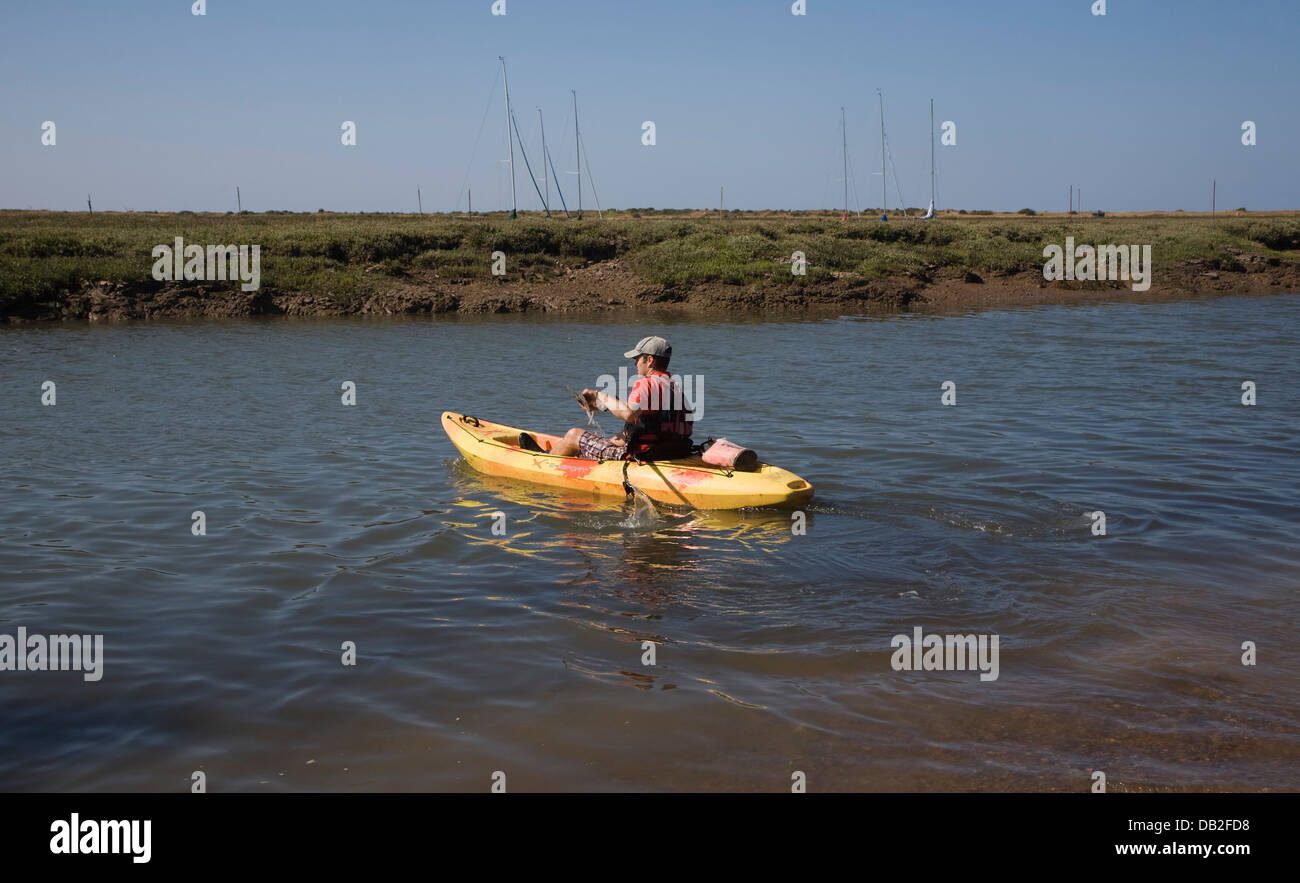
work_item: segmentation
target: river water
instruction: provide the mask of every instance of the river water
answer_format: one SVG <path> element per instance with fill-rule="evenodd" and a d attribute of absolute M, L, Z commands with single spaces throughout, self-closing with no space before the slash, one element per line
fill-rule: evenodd
<path fill-rule="evenodd" d="M 0 329 L 0 634 L 103 634 L 102 679 L 88 682 L 80 672 L 0 671 L 0 790 L 187 790 L 200 770 L 209 790 L 488 790 L 499 771 L 511 790 L 788 790 L 798 770 L 811 790 L 1088 790 L 1102 770 L 1109 790 L 1300 789 L 1300 511 L 1300 426 L 1294 397 L 1300 377 L 1300 295 L 911 315 L 648 320 L 522 316 L 23 327 Z M 671 339 L 677 371 L 699 376 L 704 392 L 698 435 L 729 436 L 817 486 L 801 533 L 790 511 L 662 512 L 479 476 L 465 465 L 438 425 L 443 409 L 555 432 L 585 420 L 564 389 L 619 370 L 622 351 L 650 332 Z M 998 671 L 895 671 L 893 637 L 927 633 L 999 636 Z M 1242 405 L 1242 382 L 1256 383 L 1257 405 Z M 356 383 L 356 406 L 341 403 L 343 382 Z M 40 404 L 44 381 L 55 381 L 55 405 Z M 955 383 L 956 405 L 941 404 L 943 382 Z"/>

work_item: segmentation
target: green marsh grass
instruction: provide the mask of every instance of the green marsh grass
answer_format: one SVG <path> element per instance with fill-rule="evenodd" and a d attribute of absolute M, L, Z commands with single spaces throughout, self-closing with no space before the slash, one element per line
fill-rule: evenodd
<path fill-rule="evenodd" d="M 557 279 L 573 268 L 613 259 L 651 285 L 681 288 L 704 283 L 807 286 L 837 278 L 860 281 L 903 275 L 924 278 L 945 269 L 993 277 L 1041 270 L 1043 246 L 1073 236 L 1077 244 L 1151 244 L 1156 272 L 1177 262 L 1198 259 L 1229 270 L 1239 268 L 1238 252 L 1257 253 L 1284 260 L 1300 260 L 1300 217 L 1050 216 L 985 217 L 976 212 L 926 222 L 895 218 L 884 224 L 868 216 L 843 222 L 831 212 L 746 213 L 688 217 L 683 212 L 640 209 L 578 220 L 525 215 L 511 222 L 501 213 L 468 215 L 351 214 L 274 212 L 257 214 L 0 212 L 0 314 L 12 314 L 27 305 L 53 302 L 103 282 L 146 290 L 163 285 L 151 279 L 153 247 L 182 237 L 187 244 L 260 244 L 263 289 L 275 292 L 325 294 L 342 303 L 399 283 L 435 285 L 491 279 L 491 253 L 507 254 L 507 279 Z M 792 275 L 789 261 L 796 250 L 807 256 L 807 275 Z"/>

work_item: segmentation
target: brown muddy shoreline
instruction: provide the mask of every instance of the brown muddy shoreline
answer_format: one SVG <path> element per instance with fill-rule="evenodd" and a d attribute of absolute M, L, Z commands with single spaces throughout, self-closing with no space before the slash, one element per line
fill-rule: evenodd
<path fill-rule="evenodd" d="M 1300 291 L 1300 264 L 1271 261 L 1260 255 L 1242 255 L 1239 272 L 1216 270 L 1205 261 L 1187 261 L 1159 274 L 1147 292 L 1134 292 L 1128 282 L 1045 282 L 1037 271 L 984 279 L 969 273 L 929 277 L 897 276 L 868 281 L 840 279 L 797 287 L 701 283 L 679 288 L 649 285 L 613 260 L 594 263 L 551 280 L 482 280 L 451 283 L 441 280 L 407 279 L 344 303 L 325 295 L 279 292 L 269 287 L 247 293 L 225 286 L 191 282 L 141 285 L 101 282 L 67 294 L 61 302 L 36 305 L 24 315 L 6 317 L 13 323 L 64 321 L 121 322 L 156 319 L 210 319 L 261 316 L 305 317 L 458 313 L 471 314 L 539 312 L 577 315 L 625 311 L 709 313 L 857 310 L 868 312 L 1055 304 L 1090 301 L 1171 300 L 1210 295 L 1286 293 Z"/>

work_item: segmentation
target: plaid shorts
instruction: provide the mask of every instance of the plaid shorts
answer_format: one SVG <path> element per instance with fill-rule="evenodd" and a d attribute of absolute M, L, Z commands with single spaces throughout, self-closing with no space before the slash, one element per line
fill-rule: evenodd
<path fill-rule="evenodd" d="M 626 451 L 626 447 L 589 430 L 583 433 L 579 440 L 579 457 L 596 460 L 622 460 Z"/>

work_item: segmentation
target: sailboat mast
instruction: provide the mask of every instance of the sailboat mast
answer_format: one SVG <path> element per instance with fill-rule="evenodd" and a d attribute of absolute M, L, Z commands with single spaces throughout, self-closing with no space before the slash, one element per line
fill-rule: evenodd
<path fill-rule="evenodd" d="M 845 119 L 845 110 L 842 105 L 841 110 L 842 139 L 844 175 L 844 212 L 841 220 L 847 220 L 848 197 L 847 156 L 847 141 Z"/>
<path fill-rule="evenodd" d="M 883 112 L 883 95 L 882 90 L 877 90 L 880 108 L 881 135 L 882 153 L 882 213 L 881 220 L 887 220 L 887 214 L 886 209 L 887 205 L 886 184 L 887 166 L 886 155 L 884 121 Z"/>
<path fill-rule="evenodd" d="M 573 98 L 575 126 L 575 147 L 577 159 L 578 201 L 578 218 L 581 219 L 582 217 L 581 161 L 579 131 L 578 120 L 578 113 L 576 97 L 576 90 L 571 90 Z"/>
<path fill-rule="evenodd" d="M 931 208 L 932 212 L 934 208 L 935 190 L 935 160 L 934 127 L 933 99 L 930 99 L 931 135 Z"/>
<path fill-rule="evenodd" d="M 545 136 L 542 109 L 538 106 L 539 124 L 541 129 L 541 133 L 543 153 L 542 159 L 544 174 L 545 193 L 544 204 L 546 216 L 550 218 L 549 205 L 549 180 L 547 166 L 547 157 Z"/>
<path fill-rule="evenodd" d="M 504 57 L 498 57 L 501 62 L 505 92 L 506 113 L 507 117 L 506 123 L 510 165 L 512 197 L 512 209 L 509 217 L 513 219 L 517 217 L 517 202 L 515 184 L 515 170 L 513 158 L 513 137 L 511 133 L 512 118 L 510 108 L 510 102 Z"/>

